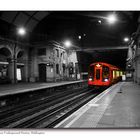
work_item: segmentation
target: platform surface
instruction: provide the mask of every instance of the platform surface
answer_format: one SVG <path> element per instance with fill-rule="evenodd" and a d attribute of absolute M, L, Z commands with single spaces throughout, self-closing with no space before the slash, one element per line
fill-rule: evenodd
<path fill-rule="evenodd" d="M 36 83 L 24 83 L 10 84 L 6 84 L 0 85 L 0 97 L 8 95 L 11 95 L 20 93 L 32 91 L 42 89 L 54 87 L 61 86 L 65 85 L 70 84 L 81 82 L 83 82 L 86 80 L 79 80 L 77 81 L 66 81 L 51 83 L 53 82 L 49 83 L 38 83 L 40 82 Z"/>
<path fill-rule="evenodd" d="M 106 90 L 82 107 L 67 118 L 54 127 L 56 128 L 140 128 L 140 85 L 138 85 L 132 82 L 119 82 Z"/>

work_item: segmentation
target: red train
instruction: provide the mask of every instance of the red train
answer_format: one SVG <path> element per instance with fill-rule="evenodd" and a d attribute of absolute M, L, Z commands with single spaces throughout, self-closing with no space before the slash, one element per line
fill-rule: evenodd
<path fill-rule="evenodd" d="M 115 66 L 112 65 L 107 63 L 101 62 L 95 62 L 97 63 L 93 63 L 89 66 L 88 79 L 88 85 L 89 87 L 96 86 L 109 86 L 113 84 L 114 83 L 115 83 L 120 80 L 123 73 L 120 69 Z"/>

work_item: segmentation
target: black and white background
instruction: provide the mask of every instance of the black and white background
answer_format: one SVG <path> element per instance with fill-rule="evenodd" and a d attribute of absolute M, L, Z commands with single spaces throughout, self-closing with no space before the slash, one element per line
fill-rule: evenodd
<path fill-rule="evenodd" d="M 45 0 L 0 0 L 0 10 L 90 10 L 130 10 L 140 11 L 140 4 L 139 0 L 49 0 L 51 1 Z M 20 140 L 30 139 L 35 140 L 43 140 L 41 139 L 50 140 L 97 140 L 95 139 L 102 140 L 119 140 L 123 139 L 131 140 L 135 140 L 140 138 L 140 130 L 130 130 L 132 129 L 124 130 L 120 130 L 122 129 L 116 130 L 89 130 L 91 129 L 83 130 L 47 130 L 41 134 L 34 133 L 30 133 L 32 132 L 32 130 L 25 130 L 29 132 L 29 133 L 21 133 L 19 130 L 18 133 L 13 132 L 17 130 L 12 130 L 8 135 L 7 131 L 9 130 L 2 130 L 1 128 L 0 133 L 0 139 L 4 139 L 5 140 L 9 139 Z"/>

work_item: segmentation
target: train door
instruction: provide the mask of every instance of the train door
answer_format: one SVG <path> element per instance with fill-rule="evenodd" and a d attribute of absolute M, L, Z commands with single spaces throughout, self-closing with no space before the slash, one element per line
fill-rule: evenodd
<path fill-rule="evenodd" d="M 42 82 L 46 82 L 46 64 L 39 64 L 39 81 Z"/>
<path fill-rule="evenodd" d="M 102 74 L 102 67 L 96 66 L 95 67 L 95 76 L 94 74 L 95 80 L 94 81 L 98 84 L 100 84 L 102 81 L 101 72 Z"/>
<path fill-rule="evenodd" d="M 111 75 L 110 70 L 108 66 L 103 66 L 102 69 L 102 81 L 105 82 L 109 82 L 111 77 Z"/>

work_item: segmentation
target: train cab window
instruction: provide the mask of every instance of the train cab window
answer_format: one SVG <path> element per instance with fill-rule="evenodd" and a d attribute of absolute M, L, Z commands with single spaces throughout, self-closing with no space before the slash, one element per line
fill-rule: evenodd
<path fill-rule="evenodd" d="M 100 78 L 100 69 L 96 69 L 96 80 L 99 80 Z"/>
<path fill-rule="evenodd" d="M 106 82 L 109 78 L 109 67 L 105 66 L 103 66 L 102 72 L 103 70 L 102 74 L 103 80 L 104 82 L 106 79 Z"/>

